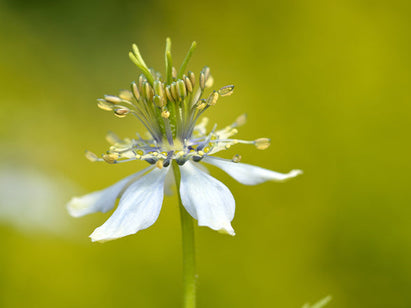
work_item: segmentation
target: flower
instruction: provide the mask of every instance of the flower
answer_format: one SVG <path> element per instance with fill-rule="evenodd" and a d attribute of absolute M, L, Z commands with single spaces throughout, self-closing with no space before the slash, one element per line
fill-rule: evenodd
<path fill-rule="evenodd" d="M 213 79 L 207 66 L 202 69 L 197 82 L 193 72 L 184 73 L 188 62 L 196 46 L 194 41 L 178 72 L 172 65 L 170 50 L 171 42 L 167 38 L 166 51 L 166 75 L 164 80 L 159 73 L 147 67 L 136 45 L 133 45 L 133 52 L 129 53 L 131 60 L 143 71 L 136 82 L 131 83 L 131 90 L 122 90 L 118 96 L 108 95 L 98 101 L 98 107 L 104 110 L 113 111 L 116 116 L 121 117 L 131 115 L 137 118 L 147 129 L 147 137 L 138 136 L 134 139 L 121 139 L 111 132 L 106 137 L 111 146 L 108 152 L 100 158 L 92 152 L 86 152 L 86 157 L 92 161 L 103 161 L 112 164 L 136 160 L 145 160 L 150 166 L 121 180 L 108 188 L 79 197 L 73 197 L 67 206 L 70 214 L 77 217 L 96 212 L 106 212 L 112 210 L 119 198 L 118 207 L 107 221 L 90 235 L 92 241 L 102 242 L 123 237 L 150 227 L 158 218 L 161 208 L 165 191 L 172 185 L 175 171 L 181 174 L 180 193 L 182 204 L 189 214 L 198 221 L 198 226 L 205 226 L 223 233 L 234 235 L 234 231 L 231 225 L 235 210 L 235 200 L 229 189 L 221 182 L 209 175 L 206 169 L 200 163 L 210 164 L 220 168 L 240 183 L 247 185 L 254 185 L 269 181 L 283 181 L 299 175 L 301 170 L 293 170 L 285 174 L 242 163 L 238 154 L 229 160 L 212 156 L 239 143 L 254 145 L 259 151 L 269 147 L 271 140 L 264 138 L 248 141 L 231 138 L 246 121 L 246 115 L 241 115 L 230 125 L 217 131 L 216 124 L 208 133 L 206 129 L 208 118 L 199 119 L 207 109 L 216 104 L 218 99 L 232 94 L 235 86 L 229 85 L 213 91 L 206 98 L 202 98 L 205 91 L 213 85 Z"/>

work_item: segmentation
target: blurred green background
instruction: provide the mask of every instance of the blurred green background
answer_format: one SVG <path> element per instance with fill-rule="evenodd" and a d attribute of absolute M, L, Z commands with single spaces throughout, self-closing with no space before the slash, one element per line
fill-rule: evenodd
<path fill-rule="evenodd" d="M 239 152 L 246 162 L 283 172 L 296 168 L 304 169 L 305 175 L 283 184 L 268 183 L 253 187 L 242 186 L 222 172 L 212 168 L 212 173 L 230 187 L 237 201 L 236 215 L 233 224 L 237 234 L 233 239 L 205 228 L 196 228 L 199 282 L 199 307 L 301 307 L 305 301 L 313 302 L 329 294 L 333 295 L 332 307 L 411 307 L 411 216 L 409 180 L 410 162 L 410 1 L 201 1 L 56 1 L 0 0 L 0 147 L 0 307 L 179 307 L 181 303 L 181 264 L 179 214 L 175 197 L 166 199 L 159 219 L 154 226 L 135 235 L 104 244 L 92 244 L 87 236 L 110 215 L 96 214 L 80 219 L 69 218 L 64 205 L 70 197 L 105 187 L 144 166 L 141 162 L 118 165 L 91 163 L 84 158 L 85 148 L 100 154 L 107 150 L 104 134 L 111 129 L 123 137 L 132 137 L 141 127 L 131 118 L 119 119 L 96 108 L 95 100 L 105 94 L 115 94 L 137 78 L 137 69 L 126 56 L 133 42 L 137 43 L 148 65 L 163 71 L 163 52 L 166 36 L 172 37 L 174 60 L 179 64 L 193 39 L 199 43 L 189 68 L 197 73 L 205 65 L 210 66 L 217 87 L 236 84 L 235 94 L 221 101 L 207 115 L 221 126 L 231 123 L 237 115 L 247 111 L 249 122 L 240 131 L 240 138 L 271 137 L 273 146 L 264 152 L 241 145 L 224 154 L 228 159 Z"/>

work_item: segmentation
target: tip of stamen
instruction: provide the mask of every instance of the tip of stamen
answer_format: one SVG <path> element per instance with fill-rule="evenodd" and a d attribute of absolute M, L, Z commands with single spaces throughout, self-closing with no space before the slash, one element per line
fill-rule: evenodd
<path fill-rule="evenodd" d="M 235 127 L 239 127 L 244 125 L 245 123 L 246 125 L 247 118 L 247 114 L 245 113 L 241 115 L 240 115 L 235 121 L 233 126 Z"/>
<path fill-rule="evenodd" d="M 232 161 L 235 163 L 239 163 L 241 161 L 242 157 L 241 155 L 237 154 L 233 156 Z"/>
<path fill-rule="evenodd" d="M 98 156 L 94 153 L 90 151 L 86 150 L 85 153 L 86 158 L 90 161 L 93 162 L 95 162 L 99 160 Z"/>
<path fill-rule="evenodd" d="M 270 139 L 268 138 L 259 138 L 254 141 L 254 144 L 258 150 L 263 150 L 267 149 L 270 145 Z"/>

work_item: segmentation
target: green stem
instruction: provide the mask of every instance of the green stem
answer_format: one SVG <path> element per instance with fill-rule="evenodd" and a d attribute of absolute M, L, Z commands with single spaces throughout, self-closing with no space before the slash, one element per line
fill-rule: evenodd
<path fill-rule="evenodd" d="M 182 236 L 183 264 L 183 289 L 184 299 L 183 308 L 196 308 L 196 282 L 195 259 L 195 251 L 194 228 L 193 220 L 189 213 L 185 209 L 182 204 L 180 192 L 180 182 L 181 176 L 179 167 L 177 163 L 173 160 L 173 169 L 176 182 L 179 200 L 180 214 L 181 218 Z"/>

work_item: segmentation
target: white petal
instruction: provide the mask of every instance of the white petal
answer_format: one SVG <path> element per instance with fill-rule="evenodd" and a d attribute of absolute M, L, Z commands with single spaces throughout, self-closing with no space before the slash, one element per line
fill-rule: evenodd
<path fill-rule="evenodd" d="M 202 161 L 213 165 L 223 170 L 232 177 L 239 182 L 246 185 L 256 185 L 268 181 L 276 181 L 280 182 L 298 176 L 296 175 L 302 174 L 302 170 L 292 170 L 288 173 L 281 173 L 273 171 L 259 167 L 247 164 L 239 163 L 235 163 L 231 161 L 212 157 L 209 156 L 202 159 Z"/>
<path fill-rule="evenodd" d="M 195 164 L 189 161 L 182 166 L 180 166 L 181 176 L 180 192 L 183 205 L 190 215 L 198 221 L 199 226 L 206 226 L 223 233 L 227 233 L 231 235 L 235 235 L 233 228 L 231 226 L 231 222 L 234 217 L 235 207 L 235 201 L 229 189 L 222 183 L 196 167 Z"/>
<path fill-rule="evenodd" d="M 172 168 L 170 168 L 169 173 L 168 171 L 165 180 L 164 188 L 164 192 L 166 196 L 170 196 L 174 195 L 175 180 L 174 173 Z"/>
<path fill-rule="evenodd" d="M 101 226 L 96 229 L 90 236 L 93 242 L 98 241 L 102 242 L 111 240 L 133 234 L 152 225 L 157 219 L 160 212 L 164 194 L 164 183 L 166 174 L 169 168 L 165 168 L 159 169 L 157 168 L 146 175 L 140 178 L 129 186 L 121 197 L 118 207 L 107 221 Z"/>
<path fill-rule="evenodd" d="M 67 207 L 69 214 L 74 217 L 78 217 L 97 212 L 102 212 L 104 213 L 110 210 L 114 207 L 116 200 L 127 185 L 142 176 L 148 171 L 154 167 L 151 166 L 138 172 L 123 179 L 109 187 L 108 188 L 90 193 L 81 197 L 74 197 L 68 202 Z"/>

